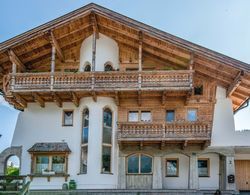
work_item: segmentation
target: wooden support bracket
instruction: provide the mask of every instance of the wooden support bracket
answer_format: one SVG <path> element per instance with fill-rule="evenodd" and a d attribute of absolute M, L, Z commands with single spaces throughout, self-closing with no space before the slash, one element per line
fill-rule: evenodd
<path fill-rule="evenodd" d="M 65 58 L 62 50 L 59 44 L 52 31 L 50 33 L 51 40 L 51 44 L 55 47 L 57 52 L 56 53 L 59 59 L 63 62 L 65 61 Z"/>
<path fill-rule="evenodd" d="M 57 105 L 58 107 L 62 107 L 62 101 L 60 97 L 55 93 L 53 93 L 54 101 Z"/>
<path fill-rule="evenodd" d="M 166 101 L 166 91 L 163 91 L 162 94 L 161 104 L 164 105 L 165 105 Z"/>
<path fill-rule="evenodd" d="M 235 78 L 232 84 L 228 87 L 227 92 L 227 97 L 230 97 L 237 88 L 241 83 L 244 75 L 244 71 L 240 71 Z"/>
<path fill-rule="evenodd" d="M 115 93 L 115 102 L 118 107 L 120 104 L 119 96 L 119 92 L 117 90 Z"/>
<path fill-rule="evenodd" d="M 76 107 L 79 107 L 79 99 L 76 94 L 75 92 L 71 92 L 72 97 L 72 101 Z"/>
<path fill-rule="evenodd" d="M 40 107 L 44 108 L 45 106 L 45 102 L 43 98 L 39 95 L 37 94 L 39 93 L 32 93 L 32 95 L 37 103 L 39 103 Z"/>
<path fill-rule="evenodd" d="M 144 145 L 142 141 L 141 140 L 139 147 L 140 150 L 143 150 Z"/>
<path fill-rule="evenodd" d="M 185 140 L 182 145 L 182 150 L 183 150 L 187 147 L 188 143 L 188 140 Z"/>
<path fill-rule="evenodd" d="M 17 102 L 24 108 L 28 107 L 27 106 L 27 103 L 25 99 L 20 95 L 16 93 L 15 92 L 14 96 Z"/>
<path fill-rule="evenodd" d="M 92 96 L 94 102 L 97 102 L 97 96 L 95 91 L 93 91 L 91 92 Z"/>
<path fill-rule="evenodd" d="M 9 58 L 12 63 L 17 65 L 18 67 L 21 71 L 25 71 L 26 69 L 26 67 L 25 66 L 15 53 L 13 50 L 8 50 Z"/>

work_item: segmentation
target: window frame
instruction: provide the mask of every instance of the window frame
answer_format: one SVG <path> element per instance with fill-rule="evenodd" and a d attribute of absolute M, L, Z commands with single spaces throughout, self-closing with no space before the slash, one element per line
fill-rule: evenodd
<path fill-rule="evenodd" d="M 176 121 L 176 110 L 174 109 L 166 109 L 166 111 L 165 122 L 170 123 L 172 123 Z M 167 117 L 168 111 L 173 111 L 174 115 L 174 120 L 172 121 L 167 121 Z"/>
<path fill-rule="evenodd" d="M 74 121 L 74 110 L 70 109 L 65 109 L 67 110 L 63 110 L 62 115 L 62 126 L 65 127 L 73 127 Z M 72 112 L 72 124 L 68 124 L 70 125 L 66 124 L 65 123 L 65 112 Z"/>
<path fill-rule="evenodd" d="M 36 152 L 38 153 L 33 153 L 32 155 L 31 170 L 31 174 L 36 176 L 37 175 L 42 175 L 46 176 L 50 174 L 45 174 L 37 172 L 36 166 L 37 164 L 37 157 L 48 157 L 49 161 L 48 166 L 48 170 L 51 171 L 52 171 L 52 167 L 53 163 L 52 161 L 54 156 L 61 156 L 65 158 L 64 166 L 63 169 L 64 169 L 63 172 L 59 173 L 56 173 L 54 170 L 55 174 L 51 174 L 52 176 L 55 175 L 55 176 L 60 175 L 64 175 L 68 174 L 68 154 L 66 153 L 44 153 Z"/>
<path fill-rule="evenodd" d="M 189 122 L 197 122 L 198 120 L 198 109 L 196 108 L 188 108 L 187 111 L 186 116 L 186 120 Z M 188 114 L 190 113 L 188 112 L 193 110 L 197 111 L 196 112 L 196 120 L 189 120 Z"/>
<path fill-rule="evenodd" d="M 88 108 L 86 106 L 82 111 L 82 123 L 81 138 L 81 143 L 80 158 L 80 174 L 87 174 L 88 170 L 87 171 L 88 167 L 88 151 L 89 147 L 88 149 L 89 137 L 89 122 L 90 122 L 89 118 L 88 118 L 88 126 L 84 126 L 85 119 L 84 118 L 85 112 L 88 111 L 88 117 L 91 117 L 90 116 L 90 113 Z M 83 171 L 83 150 L 86 149 L 87 156 L 86 158 L 87 160 L 86 167 L 87 165 L 86 172 Z M 83 142 L 83 138 L 84 128 L 87 127 L 88 127 L 88 142 Z"/>
<path fill-rule="evenodd" d="M 165 161 L 165 177 L 179 177 L 179 158 L 166 158 Z M 167 163 L 168 161 L 172 161 L 175 160 L 177 161 L 177 171 L 176 175 L 168 175 L 167 168 Z"/>
<path fill-rule="evenodd" d="M 152 111 L 149 109 L 145 109 L 141 110 L 128 110 L 127 117 L 127 122 L 136 123 L 140 122 L 143 123 L 149 123 L 153 121 L 152 119 L 153 119 L 152 115 Z M 131 121 L 129 120 L 129 116 L 130 112 L 137 112 L 138 114 L 138 121 Z M 150 114 L 151 119 L 148 121 L 142 121 L 142 117 L 140 116 L 142 116 L 142 112 L 149 112 Z"/>
<path fill-rule="evenodd" d="M 204 178 L 209 177 L 210 177 L 210 158 L 198 158 L 197 162 L 198 170 L 198 177 Z M 207 173 L 208 171 L 207 175 L 200 175 L 199 172 L 199 166 L 198 161 L 200 161 L 198 160 L 207 161 Z"/>
<path fill-rule="evenodd" d="M 113 154 L 112 156 L 113 152 L 113 134 L 114 118 L 113 114 L 114 114 L 112 109 L 110 107 L 106 106 L 103 108 L 102 115 L 102 137 L 101 141 L 102 139 L 101 150 L 101 172 L 99 173 L 104 174 L 113 174 L 112 164 L 113 164 L 112 160 Z M 111 142 L 110 144 L 106 143 L 103 142 L 104 134 L 103 136 L 104 130 L 104 111 L 107 109 L 109 109 L 112 115 L 111 128 Z M 109 172 L 103 171 L 103 147 L 110 147 L 110 170 Z"/>
<path fill-rule="evenodd" d="M 153 167 L 154 165 L 153 156 L 149 155 L 150 154 L 140 153 L 135 153 L 128 155 L 126 158 L 126 175 L 152 175 L 153 173 Z M 143 155 L 149 157 L 150 157 L 152 162 L 151 167 L 151 172 L 149 173 L 141 173 L 141 156 Z M 138 166 L 138 173 L 128 173 L 128 163 L 129 157 L 134 156 L 135 156 L 138 155 L 138 160 L 139 158 L 138 163 L 139 163 Z"/>
<path fill-rule="evenodd" d="M 114 66 L 111 64 L 113 63 L 107 62 L 104 64 L 104 72 L 107 72 L 114 71 Z M 113 69 L 109 70 L 106 70 L 106 67 L 109 66 Z"/>

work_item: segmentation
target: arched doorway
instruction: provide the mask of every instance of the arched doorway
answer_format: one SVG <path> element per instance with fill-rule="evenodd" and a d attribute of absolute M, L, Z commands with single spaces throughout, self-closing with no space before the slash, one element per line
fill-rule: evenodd
<path fill-rule="evenodd" d="M 16 176 L 20 175 L 20 160 L 18 156 L 14 155 L 10 155 L 6 160 L 5 165 L 5 169 L 4 171 L 5 175 L 12 176 Z"/>
<path fill-rule="evenodd" d="M 7 170 L 8 164 L 8 162 L 13 162 L 9 164 L 14 166 L 18 165 L 19 169 L 19 172 L 20 174 L 21 160 L 22 147 L 20 146 L 14 146 L 6 149 L 0 153 L 0 175 L 5 175 Z"/>

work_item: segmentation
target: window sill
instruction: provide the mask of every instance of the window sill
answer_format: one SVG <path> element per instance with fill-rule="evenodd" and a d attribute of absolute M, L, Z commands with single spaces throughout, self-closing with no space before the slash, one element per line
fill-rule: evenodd
<path fill-rule="evenodd" d="M 134 176 L 139 175 L 141 176 L 146 175 L 153 175 L 153 173 L 126 173 L 126 175 L 130 176 Z"/>
<path fill-rule="evenodd" d="M 170 175 L 166 175 L 165 177 L 170 177 L 170 178 L 174 177 L 175 178 L 180 176 L 177 175 L 172 175 L 174 176 Z"/>
<path fill-rule="evenodd" d="M 27 176 L 29 176 L 31 181 L 32 181 L 34 177 L 39 177 L 46 178 L 47 176 L 47 181 L 50 182 L 50 178 L 53 177 L 64 177 L 65 178 L 65 182 L 67 182 L 68 178 L 70 175 L 65 173 L 56 173 L 58 174 L 54 174 L 48 175 L 50 174 L 46 175 L 48 174 L 31 174 Z"/>
<path fill-rule="evenodd" d="M 209 176 L 199 176 L 199 178 L 209 178 L 211 176 L 207 175 Z"/>
<path fill-rule="evenodd" d="M 109 172 L 101 172 L 101 174 L 115 175 L 113 173 Z"/>

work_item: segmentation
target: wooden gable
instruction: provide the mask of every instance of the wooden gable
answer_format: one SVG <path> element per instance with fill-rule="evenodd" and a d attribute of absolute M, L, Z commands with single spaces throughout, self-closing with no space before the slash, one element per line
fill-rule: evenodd
<path fill-rule="evenodd" d="M 118 44 L 120 49 L 120 64 L 130 63 L 132 68 L 138 61 L 138 52 L 139 44 L 142 43 L 143 55 L 143 64 L 145 68 L 152 69 L 188 69 L 191 59 L 193 62 L 193 68 L 198 75 L 208 78 L 227 89 L 227 95 L 233 100 L 233 109 L 236 110 L 250 97 L 250 65 L 184 40 L 139 22 L 98 5 L 91 3 L 81 8 L 22 34 L 6 41 L 0 44 L 0 88 L 2 88 L 3 76 L 11 72 L 11 65 L 13 61 L 17 64 L 17 68 L 19 72 L 45 72 L 50 70 L 51 49 L 51 45 L 54 45 L 57 51 L 57 59 L 56 71 L 77 70 L 79 66 L 80 50 L 81 44 L 83 40 L 92 34 L 94 29 L 98 32 L 108 36 L 115 40 Z"/>

